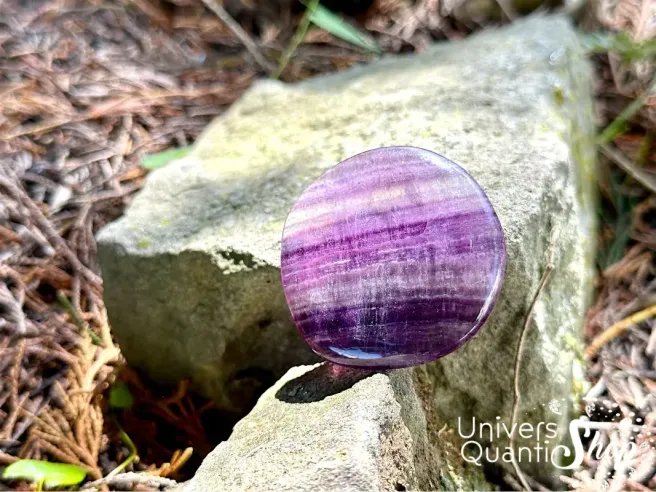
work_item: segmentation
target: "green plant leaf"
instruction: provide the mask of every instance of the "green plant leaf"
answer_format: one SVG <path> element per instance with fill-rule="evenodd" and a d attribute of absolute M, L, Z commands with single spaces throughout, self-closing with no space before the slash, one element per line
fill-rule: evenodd
<path fill-rule="evenodd" d="M 181 158 L 187 155 L 191 151 L 191 146 L 169 149 L 158 153 L 146 155 L 141 163 L 144 168 L 151 170 L 165 166 L 167 164 L 173 160 Z"/>
<path fill-rule="evenodd" d="M 76 465 L 37 460 L 25 459 L 16 461 L 5 468 L 2 474 L 2 478 L 8 480 L 27 480 L 39 484 L 44 484 L 46 488 L 72 486 L 77 485 L 83 481 L 87 473 L 86 470 Z"/>
<path fill-rule="evenodd" d="M 611 142 L 618 136 L 624 133 L 627 129 L 629 125 L 629 121 L 637 112 L 641 110 L 647 99 L 653 95 L 656 90 L 656 76 L 655 76 L 646 92 L 641 94 L 629 103 L 621 112 L 597 137 L 597 143 L 601 145 Z"/>
<path fill-rule="evenodd" d="M 381 51 L 375 41 L 368 35 L 350 24 L 340 17 L 319 4 L 310 13 L 310 21 L 317 26 L 325 30 L 335 36 L 354 45 L 375 53 L 380 53 Z M 303 2 L 307 7 L 309 2 Z"/>
<path fill-rule="evenodd" d="M 292 56 L 306 35 L 311 22 L 311 15 L 316 9 L 319 3 L 319 0 L 309 0 L 306 4 L 306 11 L 303 16 L 303 17 L 286 50 L 282 54 L 279 60 L 278 66 L 276 70 L 272 75 L 273 79 L 278 79 L 284 70 Z"/>
<path fill-rule="evenodd" d="M 134 399 L 127 385 L 122 381 L 116 381 L 112 386 L 110 390 L 109 397 L 109 403 L 111 408 L 118 409 L 125 409 L 129 408 L 133 405 Z"/>
<path fill-rule="evenodd" d="M 627 195 L 622 189 L 623 185 L 622 180 L 619 173 L 612 173 L 609 180 L 610 186 L 610 199 L 615 209 L 612 214 L 602 209 L 601 220 L 613 229 L 613 238 L 607 245 L 605 249 L 599 252 L 599 263 L 602 270 L 612 265 L 621 259 L 630 240 L 630 235 L 632 228 L 632 220 L 633 210 L 639 201 L 637 197 Z"/>
<path fill-rule="evenodd" d="M 587 33 L 582 36 L 583 43 L 587 50 L 593 53 L 605 53 L 611 51 L 618 54 L 623 57 L 625 61 L 631 62 L 655 56 L 656 54 L 656 40 L 651 39 L 638 42 L 633 40 L 624 32 L 618 33 Z"/>

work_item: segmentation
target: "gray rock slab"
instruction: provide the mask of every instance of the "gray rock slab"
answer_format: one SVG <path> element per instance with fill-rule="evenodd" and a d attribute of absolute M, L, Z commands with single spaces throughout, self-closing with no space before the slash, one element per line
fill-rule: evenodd
<path fill-rule="evenodd" d="M 187 157 L 152 173 L 124 217 L 104 229 L 99 236 L 99 253 L 105 284 L 105 298 L 112 327 L 128 361 L 160 379 L 191 378 L 197 388 L 226 406 L 238 408 L 292 365 L 312 359 L 290 323 L 279 280 L 280 239 L 285 216 L 297 196 L 320 174 L 344 158 L 381 145 L 412 145 L 436 151 L 466 168 L 488 193 L 504 228 L 509 252 L 506 279 L 499 303 L 484 329 L 460 350 L 416 371 L 426 384 L 424 396 L 439 417 L 455 430 L 459 419 L 509 423 L 513 398 L 514 356 L 526 314 L 546 265 L 552 244 L 554 271 L 535 307 L 529 328 L 520 374 L 520 420 L 535 423 L 545 420 L 563 424 L 580 379 L 576 374 L 576 355 L 585 308 L 590 296 L 595 239 L 593 176 L 594 155 L 589 66 L 574 30 L 565 18 L 536 16 L 456 42 L 436 45 L 420 55 L 387 57 L 369 65 L 291 85 L 270 81 L 257 82 L 229 111 L 210 125 Z M 526 468 L 546 475 L 543 464 L 526 463 Z"/>
<path fill-rule="evenodd" d="M 261 397 L 254 409 L 236 425 L 230 438 L 207 456 L 193 478 L 181 488 L 184 492 L 233 491 L 253 490 L 262 491 L 377 491 L 442 489 L 447 490 L 480 490 L 489 488 L 480 469 L 464 466 L 454 442 L 442 437 L 431 445 L 426 417 L 410 370 L 401 370 L 383 374 L 336 368 L 323 363 L 312 366 L 294 367 Z"/>

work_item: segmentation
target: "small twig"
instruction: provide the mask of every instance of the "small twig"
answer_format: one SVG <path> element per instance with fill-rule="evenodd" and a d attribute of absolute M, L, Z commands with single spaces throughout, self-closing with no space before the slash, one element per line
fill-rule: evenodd
<path fill-rule="evenodd" d="M 152 471 L 159 476 L 166 477 L 170 476 L 178 471 L 189 459 L 193 453 L 193 447 L 187 447 L 184 451 L 176 450 L 173 454 L 169 463 L 164 463 L 158 468 Z"/>
<path fill-rule="evenodd" d="M 9 179 L 0 175 L 0 186 L 3 186 L 14 199 L 22 203 L 28 208 L 34 219 L 53 246 L 58 248 L 71 265 L 74 268 L 88 280 L 95 285 L 102 285 L 102 281 L 100 277 L 80 262 L 79 258 L 70 248 L 66 242 L 59 234 L 43 213 L 27 194 L 22 187 L 17 185 Z"/>
<path fill-rule="evenodd" d="M 535 293 L 525 317 L 515 357 L 513 381 L 514 385 L 512 413 L 511 414 L 511 429 L 515 429 L 515 424 L 519 410 L 520 402 L 520 396 L 519 377 L 523 351 L 528 331 L 534 310 L 540 295 L 544 289 L 555 267 L 554 265 L 555 245 L 554 235 L 552 232 L 547 254 L 547 263 Z M 530 485 L 516 460 L 514 452 L 511 452 L 511 463 L 521 483 L 525 490 L 532 490 Z M 509 448 L 514 450 L 515 444 L 515 432 L 513 431 L 510 436 Z"/>
<path fill-rule="evenodd" d="M 504 473 L 503 479 L 511 486 L 513 490 L 519 490 L 523 487 L 522 486 L 515 478 L 511 473 Z"/>
<path fill-rule="evenodd" d="M 15 456 L 13 456 L 2 451 L 0 451 L 0 464 L 5 465 L 7 465 L 19 460 L 19 458 Z"/>
<path fill-rule="evenodd" d="M 21 413 L 22 405 L 26 397 L 19 399 L 19 394 L 20 376 L 24 352 L 25 354 L 26 340 L 22 338 L 18 343 L 18 349 L 14 355 L 14 359 L 9 372 L 9 381 L 6 382 L 9 389 L 9 403 L 10 411 L 0 429 L 0 438 L 10 438 L 13 432 L 14 427 Z"/>
<path fill-rule="evenodd" d="M 620 335 L 629 328 L 646 320 L 655 316 L 656 316 L 656 303 L 615 323 L 594 338 L 585 351 L 586 357 L 590 358 L 594 357 L 603 346 L 607 343 Z"/>
<path fill-rule="evenodd" d="M 632 490 L 643 492 L 653 492 L 652 489 L 634 480 L 628 479 L 626 480 L 625 481 L 625 485 L 630 486 Z"/>
<path fill-rule="evenodd" d="M 119 360 L 121 353 L 117 346 L 112 345 L 99 351 L 98 354 L 93 362 L 89 367 L 82 381 L 80 382 L 83 392 L 92 392 L 94 387 L 94 381 L 96 377 L 104 367 L 109 365 Z"/>
<path fill-rule="evenodd" d="M 243 44 L 244 46 L 259 65 L 263 69 L 270 74 L 273 70 L 273 66 L 264 58 L 256 44 L 247 33 L 232 17 L 224 8 L 222 5 L 215 0 L 202 0 L 206 7 L 210 9 L 233 33 Z"/>
<path fill-rule="evenodd" d="M 508 19 L 508 20 L 512 22 L 519 16 L 515 9 L 511 1 L 505 0 L 495 0 L 499 6 L 501 10 Z"/>
<path fill-rule="evenodd" d="M 650 191 L 656 194 L 656 182 L 651 174 L 645 171 L 633 163 L 625 156 L 620 152 L 607 145 L 602 144 L 600 147 L 601 152 L 610 159 L 628 174 Z"/>
<path fill-rule="evenodd" d="M 531 490 L 535 491 L 544 492 L 550 492 L 550 490 L 552 490 L 545 486 L 534 478 L 529 476 L 525 477 L 529 483 L 531 487 Z"/>
<path fill-rule="evenodd" d="M 125 185 L 119 190 L 105 190 L 93 194 L 81 196 L 72 200 L 72 203 L 81 204 L 87 204 L 96 203 L 100 201 L 123 198 L 137 191 L 141 188 L 141 183 L 136 184 L 131 184 Z"/>
<path fill-rule="evenodd" d="M 90 327 L 82 318 L 79 313 L 67 297 L 62 291 L 57 291 L 57 298 L 59 302 L 66 310 L 76 326 L 80 329 L 81 332 L 86 332 L 91 338 L 93 345 L 103 346 L 103 341 Z"/>
<path fill-rule="evenodd" d="M 5 311 L 4 315 L 6 320 L 10 320 L 14 321 L 16 335 L 25 336 L 28 332 L 28 322 L 23 309 L 25 298 L 25 293 L 26 287 L 20 276 L 12 269 L 8 267 L 0 266 L 0 276 L 10 278 L 15 284 L 15 293 L 10 290 L 6 282 L 0 283 L 0 304 L 4 307 Z"/>
<path fill-rule="evenodd" d="M 174 480 L 145 473 L 127 472 L 98 480 L 85 484 L 82 489 L 84 490 L 91 489 L 95 489 L 100 486 L 109 484 L 112 488 L 122 490 L 132 490 L 135 484 L 142 485 L 150 489 L 159 489 L 160 487 L 169 488 L 175 487 L 179 484 Z"/>

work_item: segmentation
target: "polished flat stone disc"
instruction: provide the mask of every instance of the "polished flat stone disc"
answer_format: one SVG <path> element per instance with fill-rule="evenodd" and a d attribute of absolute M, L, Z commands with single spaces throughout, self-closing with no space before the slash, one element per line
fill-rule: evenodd
<path fill-rule="evenodd" d="M 502 228 L 490 202 L 478 184 L 460 166 L 433 152 L 411 147 L 389 147 L 368 151 L 347 159 L 328 171 L 304 191 L 294 205 L 287 219 L 282 238 L 281 271 L 284 291 L 294 321 L 304 339 L 316 353 L 333 362 L 348 366 L 379 368 L 405 367 L 434 360 L 457 349 L 477 332 L 492 311 L 503 281 L 505 264 L 505 246 Z"/>

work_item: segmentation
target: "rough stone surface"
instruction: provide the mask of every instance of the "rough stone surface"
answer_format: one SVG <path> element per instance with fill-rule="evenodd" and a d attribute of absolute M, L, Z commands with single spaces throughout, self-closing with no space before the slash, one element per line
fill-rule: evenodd
<path fill-rule="evenodd" d="M 260 398 L 253 411 L 237 424 L 229 440 L 220 444 L 203 462 L 193 479 L 182 487 L 183 492 L 203 492 L 217 490 L 325 491 L 344 490 L 380 491 L 401 490 L 476 490 L 489 489 L 480 469 L 463 466 L 454 443 L 443 438 L 431 445 L 427 422 L 410 370 L 398 370 L 385 375 L 324 364 L 294 367 Z"/>
<path fill-rule="evenodd" d="M 494 313 L 476 337 L 459 350 L 417 372 L 428 384 L 432 407 L 453 427 L 459 417 L 494 421 L 497 414 L 508 423 L 512 404 L 514 355 L 526 313 L 546 265 L 550 241 L 555 250 L 553 275 L 536 304 L 520 373 L 521 421 L 562 420 L 567 412 L 551 413 L 549 401 L 570 398 L 576 381 L 571 374 L 590 288 L 594 240 L 593 156 L 590 73 L 576 35 L 565 18 L 533 17 L 503 29 L 488 31 L 456 43 L 437 45 L 421 55 L 386 58 L 371 65 L 293 85 L 264 81 L 257 84 L 201 137 L 190 156 L 153 173 L 125 216 L 100 233 L 100 256 L 105 282 L 105 293 L 111 324 L 128 360 L 162 379 L 190 376 L 198 388 L 222 402 L 232 402 L 263 376 L 275 376 L 284 366 L 309 357 L 289 320 L 279 280 L 280 240 L 285 218 L 296 197 L 323 172 L 346 157 L 374 147 L 406 144 L 433 150 L 462 165 L 481 184 L 495 208 L 505 232 L 508 257 L 505 285 Z"/>

